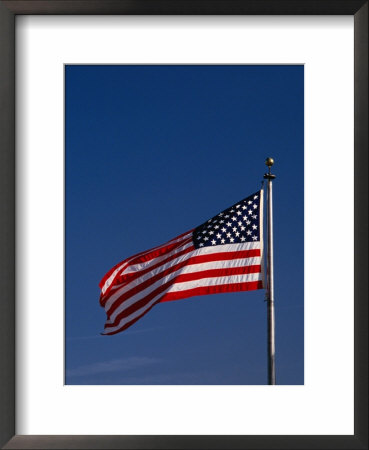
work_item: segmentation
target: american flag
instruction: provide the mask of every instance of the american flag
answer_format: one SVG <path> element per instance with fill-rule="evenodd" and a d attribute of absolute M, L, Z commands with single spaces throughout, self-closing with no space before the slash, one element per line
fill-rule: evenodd
<path fill-rule="evenodd" d="M 115 266 L 104 276 L 99 285 L 101 289 L 100 304 L 105 310 L 107 317 L 103 334 L 112 335 L 127 329 L 158 303 L 202 295 L 229 292 L 263 289 L 263 238 L 262 234 L 263 218 L 263 191 L 260 190 L 223 211 L 196 228 L 182 234 L 162 245 L 140 253 L 126 259 Z"/>

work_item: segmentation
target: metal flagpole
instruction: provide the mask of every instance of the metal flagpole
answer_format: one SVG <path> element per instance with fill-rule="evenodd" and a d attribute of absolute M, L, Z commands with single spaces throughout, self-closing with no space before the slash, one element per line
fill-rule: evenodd
<path fill-rule="evenodd" d="M 274 289 L 273 256 L 273 227 L 272 194 L 272 180 L 275 179 L 275 175 L 271 174 L 271 168 L 274 163 L 273 158 L 268 157 L 265 162 L 269 169 L 268 173 L 264 174 L 264 179 L 268 179 L 267 194 L 268 199 L 267 204 L 267 233 L 268 237 L 267 246 L 267 309 L 268 331 L 268 385 L 276 385 L 275 364 L 275 324 L 274 301 Z"/>

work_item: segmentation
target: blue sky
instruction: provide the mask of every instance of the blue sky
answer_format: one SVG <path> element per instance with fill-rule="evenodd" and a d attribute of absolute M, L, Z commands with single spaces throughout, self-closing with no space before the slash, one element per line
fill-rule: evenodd
<path fill-rule="evenodd" d="M 264 162 L 267 156 L 274 156 L 274 236 L 277 384 L 303 384 L 304 380 L 304 246 L 304 75 L 303 66 L 191 65 L 140 65 L 65 66 L 65 199 L 66 284 L 65 315 L 66 344 L 65 359 L 66 384 L 252 384 L 267 384 L 267 332 L 265 292 L 259 291 L 201 296 L 158 305 L 129 329 L 114 336 L 100 336 L 105 320 L 104 310 L 99 306 L 99 281 L 112 266 L 131 255 L 160 244 L 200 224 L 234 203 L 259 189 L 266 169 Z"/>

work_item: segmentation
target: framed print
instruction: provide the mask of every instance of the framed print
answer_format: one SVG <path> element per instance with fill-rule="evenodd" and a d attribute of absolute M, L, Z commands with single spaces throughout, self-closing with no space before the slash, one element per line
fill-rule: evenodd
<path fill-rule="evenodd" d="M 214 230 L 210 229 L 208 219 L 194 246 L 189 245 L 188 237 L 178 238 L 178 247 L 173 243 L 163 246 L 136 275 L 144 277 L 142 292 L 135 288 L 133 278 L 124 289 L 129 297 L 119 306 L 114 299 L 122 287 L 108 289 L 99 299 L 111 316 L 105 325 L 103 337 L 97 332 L 102 326 L 100 308 L 96 308 L 88 321 L 83 320 L 90 298 L 96 297 L 96 280 L 104 270 L 105 250 L 96 258 L 102 224 L 97 222 L 94 230 L 95 207 L 84 208 L 89 198 L 103 201 L 96 209 L 104 211 L 108 197 L 113 210 L 121 203 L 122 193 L 130 191 L 130 197 L 125 197 L 123 217 L 130 210 L 135 220 L 123 223 L 118 219 L 109 224 L 110 234 L 115 233 L 110 261 L 120 260 L 118 240 L 127 253 L 137 254 L 137 242 L 129 249 L 128 236 L 141 236 L 140 241 L 149 247 L 160 235 L 165 240 L 175 230 L 179 234 L 203 214 L 204 202 L 234 197 L 243 190 L 259 161 L 264 161 L 264 148 L 276 146 L 275 134 L 284 135 L 282 150 L 274 149 L 275 157 L 282 160 L 293 152 L 292 170 L 287 169 L 287 160 L 283 165 L 286 171 L 274 207 L 276 211 L 288 206 L 286 201 L 278 206 L 279 199 L 288 198 L 291 182 L 294 186 L 295 206 L 284 229 L 294 228 L 294 235 L 279 238 L 284 244 L 284 255 L 295 253 L 295 265 L 283 271 L 284 262 L 279 255 L 275 278 L 281 298 L 288 298 L 288 293 L 283 293 L 281 280 L 286 272 L 295 282 L 288 285 L 295 293 L 293 305 L 283 303 L 279 309 L 286 312 L 278 322 L 289 321 L 279 328 L 281 342 L 289 342 L 287 350 L 280 346 L 280 367 L 278 385 L 300 385 L 304 384 L 303 305 L 303 113 L 303 65 L 205 65 L 179 64 L 69 65 L 65 65 L 65 160 L 66 312 L 65 385 L 264 385 L 268 383 L 266 358 L 260 361 L 266 338 L 264 269 L 255 255 L 261 253 L 263 222 L 263 191 L 259 192 L 261 178 L 258 173 L 249 199 L 214 219 Z M 198 177 L 198 171 L 190 169 L 185 162 L 201 159 L 208 167 Z M 113 185 L 104 180 L 101 163 L 101 139 L 104 143 L 104 169 L 114 181 Z M 241 162 L 236 182 L 228 183 L 235 159 Z M 227 252 L 244 251 L 244 262 L 238 258 L 221 261 L 217 241 L 226 258 L 240 255 Z M 193 200 L 182 216 L 175 205 L 185 205 L 190 193 Z M 251 270 L 241 286 L 239 271 Z M 230 278 L 207 277 L 226 270 Z M 88 229 L 85 246 L 82 245 L 81 229 Z M 234 309 L 239 311 L 240 323 L 235 326 Z M 213 195 L 206 194 L 210 185 L 219 191 Z M 82 285 L 75 281 L 76 274 L 87 281 Z M 246 316 L 255 318 L 246 327 L 244 321 Z M 220 342 L 217 322 L 223 329 Z M 252 371 L 248 369 L 250 361 L 256 361 Z M 231 305 L 227 320 L 225 304 Z M 198 297 L 198 301 L 176 301 Z M 267 123 L 273 124 L 269 132 L 265 128 Z M 121 338 L 127 341 L 123 352 Z M 202 260 L 205 266 L 191 263 Z M 250 339 L 255 345 L 244 345 Z M 91 121 L 100 126 L 91 128 Z M 290 241 L 291 251 L 285 250 Z M 228 146 L 230 155 L 224 153 Z"/>
<path fill-rule="evenodd" d="M 11 448 L 367 448 L 367 117 L 368 4 L 364 1 L 300 2 L 177 2 L 170 6 L 166 2 L 86 1 L 4 1 L 0 3 L 1 57 L 1 221 L 2 287 L 1 310 L 1 446 Z M 291 243 L 282 259 L 281 243 L 276 242 L 279 303 L 277 307 L 277 386 L 266 386 L 266 361 L 255 363 L 266 345 L 266 322 L 235 293 L 230 301 L 214 300 L 208 320 L 209 301 L 185 300 L 158 305 L 142 318 L 141 302 L 135 310 L 112 304 L 105 327 L 113 336 L 100 336 L 97 282 L 118 261 L 179 235 L 214 216 L 214 228 L 220 218 L 213 215 L 237 202 L 225 202 L 249 187 L 261 178 L 265 156 L 275 157 L 276 236 Z M 210 229 L 220 240 L 242 238 L 242 221 L 229 235 Z M 225 305 L 231 304 L 240 317 L 228 317 Z M 255 348 L 237 346 L 245 339 Z M 253 321 L 243 324 L 245 311 Z M 137 234 L 140 246 L 131 240 Z M 262 298 L 258 307 L 265 312 Z M 211 203 L 211 190 L 217 202 Z"/>

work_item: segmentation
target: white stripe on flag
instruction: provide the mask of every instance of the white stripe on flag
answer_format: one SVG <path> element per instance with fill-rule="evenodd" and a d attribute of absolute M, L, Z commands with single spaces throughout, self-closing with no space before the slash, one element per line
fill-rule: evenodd
<path fill-rule="evenodd" d="M 209 262 L 209 263 L 186 266 L 158 280 L 138 293 L 124 300 L 120 306 L 116 310 L 112 312 L 107 323 L 112 323 L 118 315 L 130 306 L 142 299 L 148 295 L 157 288 L 175 278 L 179 275 L 186 273 L 194 273 L 198 272 L 200 273 L 205 270 L 214 266 L 214 262 Z M 232 268 L 236 266 L 232 262 L 236 260 L 231 260 L 227 261 L 220 261 L 219 267 L 222 269 Z M 254 275 L 259 275 L 259 273 L 253 274 L 236 275 L 239 277 L 245 277 L 242 282 L 251 281 L 258 281 L 253 279 L 249 279 L 249 276 Z M 256 261 L 256 265 L 260 265 L 260 258 L 248 258 Z M 192 281 L 174 284 L 183 286 L 187 283 L 192 283 Z M 227 276 L 222 278 L 228 279 L 235 276 Z M 245 267 L 255 264 L 247 264 L 242 265 Z M 198 266 L 206 267 L 206 269 L 199 268 Z M 110 309 L 106 308 L 107 315 Z M 227 283 L 218 283 L 222 285 Z M 168 292 L 176 292 L 174 290 Z M 217 277 L 218 281 L 221 278 Z M 125 290 L 125 286 L 122 290 Z M 215 278 L 208 278 L 211 279 Z"/>
<path fill-rule="evenodd" d="M 118 325 L 111 327 L 105 329 L 103 334 L 111 333 L 118 330 L 131 321 L 142 314 L 146 310 L 150 308 L 160 297 L 169 292 L 175 292 L 188 290 L 197 287 L 203 287 L 221 285 L 231 284 L 255 281 L 258 281 L 262 279 L 261 273 L 251 273 L 253 274 L 229 276 L 213 279 L 215 278 L 209 278 L 182 283 L 177 283 L 172 285 L 166 290 L 155 297 L 143 307 L 126 317 L 122 318 Z"/>

